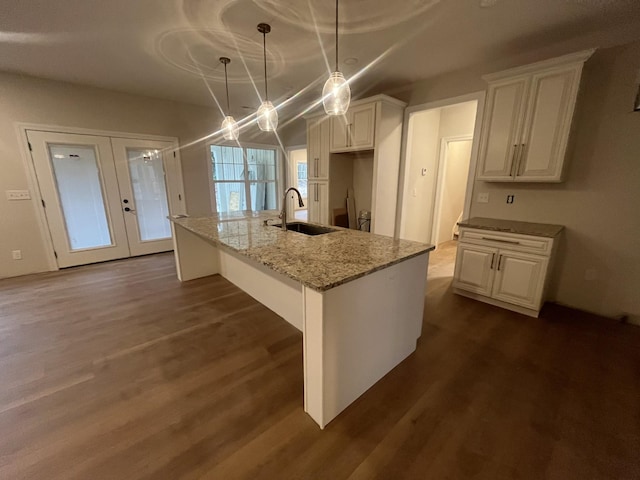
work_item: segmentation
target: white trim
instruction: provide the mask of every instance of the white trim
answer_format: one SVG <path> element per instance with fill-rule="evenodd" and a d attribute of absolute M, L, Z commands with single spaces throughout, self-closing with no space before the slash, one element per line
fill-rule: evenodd
<path fill-rule="evenodd" d="M 471 101 L 477 101 L 476 113 L 470 163 L 466 189 L 463 214 L 464 219 L 469 217 L 473 194 L 473 190 L 477 165 L 479 144 L 480 140 L 482 123 L 484 113 L 486 94 L 485 90 L 472 93 L 412 106 L 405 109 L 402 131 L 402 136 L 400 169 L 398 179 L 398 194 L 396 212 L 395 238 L 399 238 L 404 224 L 403 211 L 403 204 L 406 190 L 409 184 L 409 170 L 407 166 L 408 161 L 407 157 L 411 141 L 409 127 L 411 116 L 419 112 L 450 106 Z"/>
<path fill-rule="evenodd" d="M 531 74 L 548 68 L 552 68 L 574 64 L 581 64 L 587 61 L 593 54 L 596 50 L 596 47 L 549 59 L 526 65 L 516 67 L 494 73 L 483 75 L 481 78 L 487 82 L 493 82 L 505 78 Z"/>
<path fill-rule="evenodd" d="M 442 137 L 439 148 L 438 172 L 435 187 L 435 196 L 433 222 L 430 243 L 437 247 L 437 240 L 439 236 L 440 230 L 441 209 L 442 205 L 443 186 L 446 179 L 446 174 L 445 163 L 448 153 L 449 147 L 449 143 L 461 141 L 473 141 L 473 135 L 457 135 L 459 136 Z M 465 200 L 469 189 L 469 182 L 467 182 Z"/>

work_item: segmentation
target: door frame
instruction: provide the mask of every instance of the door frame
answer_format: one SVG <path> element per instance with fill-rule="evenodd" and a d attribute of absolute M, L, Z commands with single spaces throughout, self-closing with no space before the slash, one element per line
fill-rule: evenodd
<path fill-rule="evenodd" d="M 38 225 L 41 239 L 45 248 L 49 272 L 59 270 L 55 255 L 55 251 L 47 220 L 39 185 L 29 146 L 27 131 L 32 130 L 55 133 L 138 139 L 172 142 L 176 160 L 180 168 L 180 175 L 179 184 L 186 212 L 186 199 L 184 193 L 184 186 L 179 142 L 177 137 L 153 135 L 147 134 L 84 128 L 45 124 L 14 122 L 14 126 L 19 140 L 18 143 L 23 165 L 26 175 L 27 185 L 32 197 L 31 201 L 38 220 Z"/>
<path fill-rule="evenodd" d="M 405 109 L 402 130 L 402 135 L 399 177 L 398 178 L 398 190 L 394 238 L 400 238 L 401 228 L 404 223 L 403 210 L 403 204 L 406 192 L 410 182 L 408 165 L 408 146 L 411 140 L 409 126 L 411 116 L 422 111 L 450 106 L 471 101 L 477 101 L 476 116 L 472 144 L 470 165 L 467 180 L 463 213 L 463 218 L 468 218 L 472 201 L 477 164 L 482 122 L 484 115 L 486 91 L 477 91 L 477 92 L 411 106 Z"/>
<path fill-rule="evenodd" d="M 439 227 L 441 216 L 442 199 L 443 191 L 443 185 L 446 178 L 446 171 L 445 166 L 449 148 L 449 143 L 461 141 L 472 141 L 472 149 L 474 135 L 461 135 L 459 136 L 442 137 L 439 148 L 438 171 L 435 187 L 435 196 L 433 222 L 430 242 L 437 246 L 437 241 L 440 231 Z M 467 191 L 469 186 L 469 179 L 467 179 Z M 466 200 L 468 192 L 465 192 L 465 200 Z M 463 209 L 463 217 L 466 215 Z M 470 169 L 471 171 L 471 162 Z"/>

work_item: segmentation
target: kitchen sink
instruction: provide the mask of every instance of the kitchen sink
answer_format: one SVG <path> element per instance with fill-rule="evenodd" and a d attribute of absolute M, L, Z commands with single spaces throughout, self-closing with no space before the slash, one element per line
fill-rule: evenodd
<path fill-rule="evenodd" d="M 311 224 L 302 222 L 287 222 L 287 230 L 296 232 L 308 235 L 318 235 L 330 233 L 337 231 L 337 230 L 330 228 L 318 225 Z M 273 227 L 281 228 L 281 224 L 272 224 Z"/>

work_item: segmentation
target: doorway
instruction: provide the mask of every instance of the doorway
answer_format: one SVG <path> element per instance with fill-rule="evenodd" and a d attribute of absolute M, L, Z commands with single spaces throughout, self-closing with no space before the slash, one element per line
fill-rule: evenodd
<path fill-rule="evenodd" d="M 307 150 L 305 146 L 287 148 L 287 159 L 288 177 L 289 181 L 287 186 L 293 186 L 299 190 L 303 200 L 304 206 L 301 208 L 291 195 L 287 200 L 287 208 L 289 212 L 294 212 L 295 219 L 305 221 L 308 219 L 307 200 L 308 196 L 307 175 Z"/>
<path fill-rule="evenodd" d="M 32 130 L 25 130 L 57 266 L 61 268 L 171 250 L 173 246 L 168 216 L 173 213 L 184 213 L 181 171 L 178 158 L 174 157 L 176 144 L 168 141 L 113 137 L 95 135 Z"/>

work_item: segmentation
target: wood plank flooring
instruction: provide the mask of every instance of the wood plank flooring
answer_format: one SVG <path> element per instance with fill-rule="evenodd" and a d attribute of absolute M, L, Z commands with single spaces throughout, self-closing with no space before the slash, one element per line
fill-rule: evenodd
<path fill-rule="evenodd" d="M 548 305 L 537 320 L 451 294 L 450 285 L 455 244 L 451 242 L 432 254 L 423 333 L 416 351 L 322 431 L 302 410 L 302 334 L 218 275 L 181 284 L 176 279 L 172 254 L 161 254 L 0 281 L 0 479 L 538 479 L 640 479 L 640 328 Z"/>

